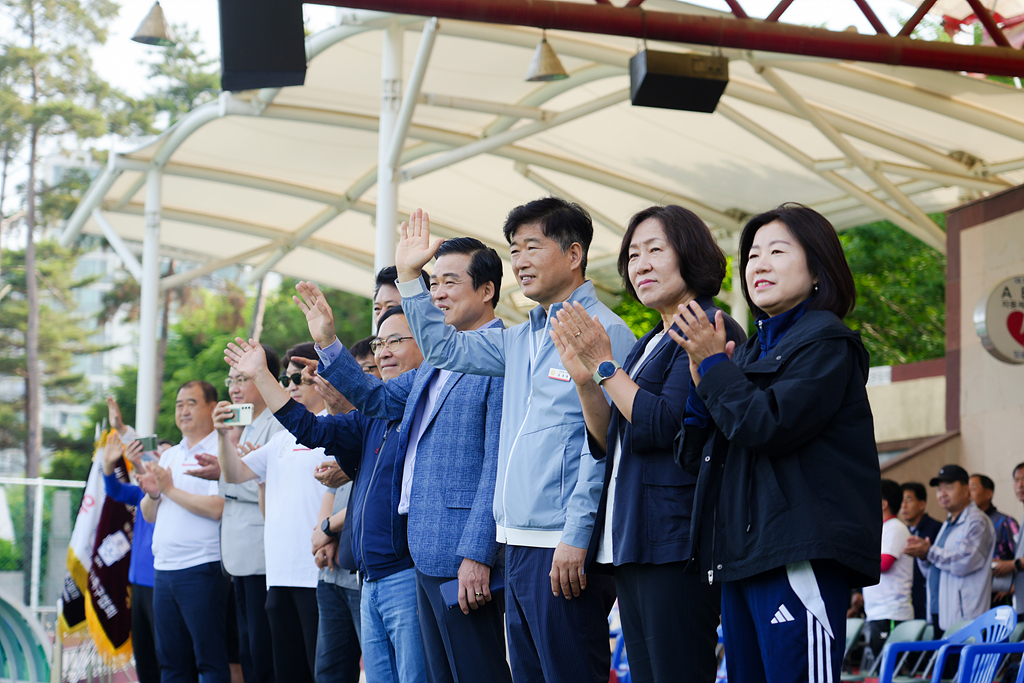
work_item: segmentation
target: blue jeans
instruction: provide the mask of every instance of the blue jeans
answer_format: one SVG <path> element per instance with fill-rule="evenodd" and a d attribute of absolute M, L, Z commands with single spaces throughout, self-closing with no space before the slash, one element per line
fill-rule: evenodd
<path fill-rule="evenodd" d="M 168 571 L 156 570 L 154 574 L 154 587 L 153 606 L 155 621 L 155 641 L 162 674 L 162 683 L 188 683 L 195 680 L 195 669 L 198 669 L 200 683 L 230 683 L 226 638 L 228 579 L 222 573 L 219 562 L 212 562 L 181 570 Z M 188 652 L 194 652 L 194 665 L 191 657 Z"/>
<path fill-rule="evenodd" d="M 415 569 L 411 568 L 374 581 L 364 581 L 361 590 L 361 639 L 364 667 L 368 683 L 382 683 L 389 681 L 396 683 L 427 683 L 426 665 L 417 610 Z"/>
<path fill-rule="evenodd" d="M 359 639 L 360 615 L 360 590 L 350 589 L 328 582 L 319 581 L 316 589 L 319 617 L 315 664 L 315 680 L 319 683 L 358 683 L 360 675 L 360 661 L 361 651 Z"/>

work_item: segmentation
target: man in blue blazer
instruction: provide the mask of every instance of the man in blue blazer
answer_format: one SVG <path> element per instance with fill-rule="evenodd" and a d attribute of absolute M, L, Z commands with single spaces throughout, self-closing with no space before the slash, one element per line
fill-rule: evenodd
<path fill-rule="evenodd" d="M 418 614 L 431 683 L 453 683 L 485 680 L 512 683 L 505 655 L 503 599 L 492 599 L 489 588 L 492 569 L 502 561 L 492 509 L 497 465 L 503 386 L 502 378 L 463 374 L 437 369 L 427 363 L 386 383 L 364 373 L 334 334 L 333 314 L 319 290 L 310 283 L 300 283 L 301 304 L 321 359 L 320 373 L 369 418 L 400 419 L 398 467 L 403 467 L 399 513 L 408 515 L 409 549 L 416 567 Z M 500 291 L 502 267 L 497 253 L 474 238 L 459 238 L 446 241 L 438 251 L 430 288 L 435 304 L 445 312 L 445 321 L 461 331 L 503 326 L 493 313 Z M 458 580 L 460 610 L 448 609 L 439 587 L 449 580 Z"/>

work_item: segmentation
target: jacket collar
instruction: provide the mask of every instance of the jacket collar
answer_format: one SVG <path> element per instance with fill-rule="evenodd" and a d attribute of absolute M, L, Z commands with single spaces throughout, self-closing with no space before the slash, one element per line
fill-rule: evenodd
<path fill-rule="evenodd" d="M 588 309 L 598 302 L 595 288 L 591 280 L 587 280 L 571 294 L 568 300 L 570 302 L 578 302 Z M 556 314 L 565 302 L 558 302 L 551 304 L 547 313 L 541 304 L 532 309 L 529 313 L 531 329 L 535 331 L 544 327 L 547 325 L 549 315 Z"/>
<path fill-rule="evenodd" d="M 757 323 L 758 337 L 761 351 L 759 356 L 763 357 L 776 346 L 782 338 L 803 316 L 807 309 L 808 299 L 793 308 L 773 317 L 763 317 L 758 319 Z"/>

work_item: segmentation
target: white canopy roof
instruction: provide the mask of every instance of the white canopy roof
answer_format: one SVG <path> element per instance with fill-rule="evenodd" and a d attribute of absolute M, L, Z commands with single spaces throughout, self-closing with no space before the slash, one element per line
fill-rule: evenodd
<path fill-rule="evenodd" d="M 803 202 L 822 212 L 840 229 L 887 217 L 934 247 L 944 249 L 944 234 L 922 213 L 945 209 L 973 197 L 1024 182 L 1024 92 L 1005 85 L 953 73 L 730 50 L 730 83 L 714 115 L 630 106 L 628 62 L 638 46 L 630 39 L 560 32 L 547 34 L 571 78 L 548 84 L 524 82 L 524 74 L 540 35 L 539 30 L 444 20 L 440 23 L 402 155 L 399 217 L 420 206 L 429 211 L 439 236 L 475 235 L 508 257 L 500 229 L 509 208 L 551 192 L 583 203 L 596 217 L 589 273 L 606 292 L 621 289 L 614 265 L 622 232 L 632 214 L 656 202 L 687 205 L 708 222 L 729 254 L 745 216 L 787 201 Z M 278 272 L 365 295 L 372 293 L 383 26 L 396 20 L 404 24 L 404 75 L 412 74 L 425 19 L 346 10 L 342 24 L 306 40 L 310 63 L 305 86 L 230 95 L 195 109 L 163 135 L 140 148 L 115 155 L 67 226 L 63 240 L 68 243 L 80 230 L 142 242 L 147 170 L 163 166 L 161 246 L 209 263 L 193 275 L 235 261 Z M 502 315 L 516 320 L 526 308 L 506 263 Z M 663 0 L 648 0 L 658 10 L 713 13 L 706 9 Z M 473 143 L 469 153 L 493 139 L 492 148 L 458 161 L 450 150 Z M 651 43 L 650 48 L 681 51 L 687 47 Z"/>

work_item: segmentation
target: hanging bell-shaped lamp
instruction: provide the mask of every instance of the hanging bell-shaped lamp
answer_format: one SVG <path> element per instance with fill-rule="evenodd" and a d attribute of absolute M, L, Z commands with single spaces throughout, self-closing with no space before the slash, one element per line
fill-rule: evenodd
<path fill-rule="evenodd" d="M 172 46 L 177 42 L 170 26 L 167 22 L 159 2 L 157 0 L 130 40 L 140 43 L 165 47 Z"/>
<path fill-rule="evenodd" d="M 543 82 L 567 79 L 569 76 L 562 65 L 555 51 L 547 41 L 546 32 L 542 34 L 542 39 L 537 46 L 533 57 L 528 69 L 526 80 L 534 82 Z"/>

